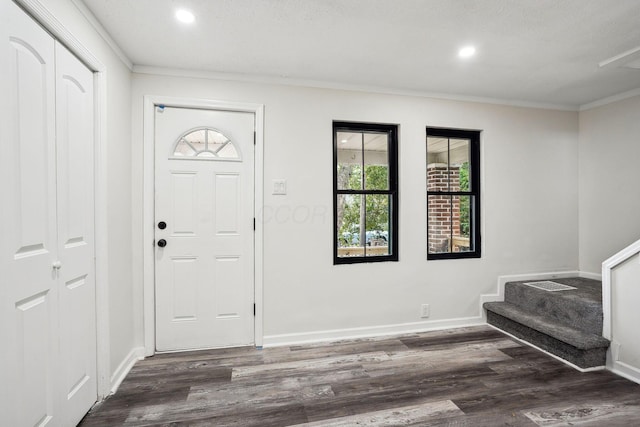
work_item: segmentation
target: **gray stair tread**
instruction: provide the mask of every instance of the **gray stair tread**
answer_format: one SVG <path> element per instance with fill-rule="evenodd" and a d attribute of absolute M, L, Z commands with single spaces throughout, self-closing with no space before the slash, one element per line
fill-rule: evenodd
<path fill-rule="evenodd" d="M 578 349 L 585 350 L 596 348 L 609 347 L 609 341 L 601 336 L 579 330 L 547 320 L 542 316 L 530 313 L 521 309 L 516 305 L 506 302 L 489 302 L 484 304 L 484 308 L 511 320 L 520 323 L 563 342 L 567 343 Z"/>
<path fill-rule="evenodd" d="M 513 304 L 534 315 L 543 315 L 554 322 L 560 324 L 589 333 L 599 335 L 602 331 L 602 322 L 601 285 L 598 281 L 580 278 L 576 279 L 558 279 L 553 281 L 578 288 L 569 290 L 554 292 L 550 292 L 529 286 L 524 282 L 510 282 L 505 285 L 505 302 Z"/>
<path fill-rule="evenodd" d="M 540 290 L 524 284 L 526 283 L 545 281 L 550 281 L 578 288 L 574 290 L 566 291 L 552 292 L 555 298 L 576 301 L 580 301 L 587 304 L 602 304 L 602 282 L 597 280 L 577 277 L 559 278 L 539 280 L 527 280 L 506 282 L 507 284 L 526 286 L 528 289 L 537 291 L 544 295 L 549 293 L 548 291 Z"/>

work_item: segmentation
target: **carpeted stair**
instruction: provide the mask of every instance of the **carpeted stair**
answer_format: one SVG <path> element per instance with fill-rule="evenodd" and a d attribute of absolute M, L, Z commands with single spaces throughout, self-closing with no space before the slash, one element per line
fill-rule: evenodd
<path fill-rule="evenodd" d="M 568 290 L 550 291 L 540 289 L 524 284 L 536 281 L 508 282 L 505 286 L 505 301 L 485 303 L 488 323 L 517 337 L 549 352 L 583 369 L 604 366 L 606 361 L 606 351 L 609 346 L 609 341 L 602 337 L 602 293 L 600 281 L 581 278 L 552 279 L 552 281 L 577 288 Z"/>

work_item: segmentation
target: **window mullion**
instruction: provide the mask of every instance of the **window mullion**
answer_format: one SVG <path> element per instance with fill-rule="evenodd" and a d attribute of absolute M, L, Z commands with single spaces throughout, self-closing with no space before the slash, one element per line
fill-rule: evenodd
<path fill-rule="evenodd" d="M 361 139 L 360 143 L 361 149 L 361 189 L 363 193 L 360 197 L 360 204 L 361 202 L 360 211 L 360 244 L 363 248 L 363 254 L 366 258 L 366 203 L 365 162 L 364 137 L 364 134 L 362 131 L 360 134 Z"/>
<path fill-rule="evenodd" d="M 450 192 L 451 190 L 451 159 L 450 142 L 450 138 L 447 138 L 447 166 L 446 171 L 447 191 Z"/>
<path fill-rule="evenodd" d="M 454 207 L 453 198 L 455 196 L 449 196 L 449 252 L 453 252 L 453 232 L 454 222 L 453 220 L 454 212 L 453 205 Z"/>

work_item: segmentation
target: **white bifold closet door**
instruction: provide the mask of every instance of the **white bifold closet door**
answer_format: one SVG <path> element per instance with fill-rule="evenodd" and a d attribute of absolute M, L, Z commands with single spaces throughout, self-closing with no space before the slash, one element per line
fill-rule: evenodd
<path fill-rule="evenodd" d="M 94 257 L 94 161 L 93 75 L 91 71 L 17 6 L 13 2 L 1 0 L 0 103 L 0 174 L 1 190 L 0 228 L 0 373 L 0 426 L 71 426 L 76 424 L 96 401 L 96 325 Z"/>

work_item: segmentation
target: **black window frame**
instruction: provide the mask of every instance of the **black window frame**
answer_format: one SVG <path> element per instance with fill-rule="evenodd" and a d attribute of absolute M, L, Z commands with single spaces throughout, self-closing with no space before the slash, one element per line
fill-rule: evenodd
<path fill-rule="evenodd" d="M 471 182 L 469 191 L 431 191 L 427 190 L 426 209 L 427 207 L 427 242 L 429 238 L 429 202 L 429 195 L 472 196 L 470 219 L 470 232 L 474 251 L 459 252 L 429 253 L 429 244 L 427 243 L 427 260 L 461 259 L 474 258 L 481 258 L 482 247 L 481 243 L 481 211 L 480 158 L 480 144 L 481 130 L 470 130 L 432 127 L 426 127 L 425 145 L 427 149 L 426 154 L 426 163 L 428 166 L 428 147 L 427 138 L 434 137 L 468 139 L 470 143 L 470 180 Z M 427 182 L 429 178 L 425 175 Z"/>
<path fill-rule="evenodd" d="M 333 251 L 334 265 L 378 262 L 399 261 L 399 223 L 398 144 L 398 125 L 394 124 L 366 123 L 362 122 L 333 121 Z M 388 255 L 338 257 L 339 244 L 338 237 L 338 196 L 342 194 L 382 194 L 391 196 L 390 208 L 390 223 L 388 235 Z M 353 132 L 386 133 L 388 137 L 388 163 L 389 185 L 388 190 L 338 190 L 338 151 L 339 147 L 337 138 L 338 132 Z"/>

